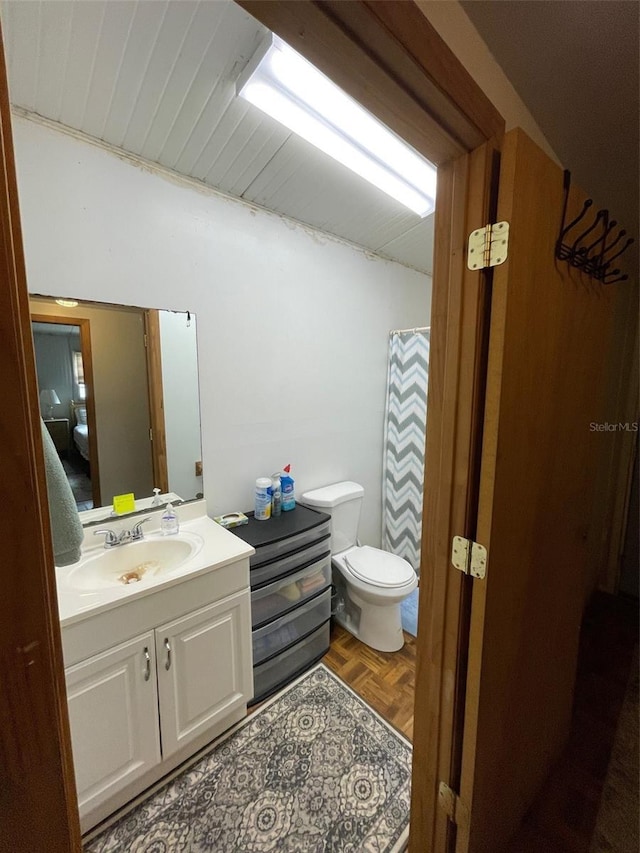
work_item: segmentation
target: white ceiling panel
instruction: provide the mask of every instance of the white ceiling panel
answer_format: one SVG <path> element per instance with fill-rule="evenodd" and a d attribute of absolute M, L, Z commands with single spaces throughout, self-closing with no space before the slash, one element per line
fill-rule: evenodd
<path fill-rule="evenodd" d="M 220 43 L 224 47 L 224 33 L 230 9 L 227 3 L 196 3 L 196 12 L 186 38 L 179 52 L 163 93 L 144 148 L 146 157 L 174 168 L 188 137 L 189 132 L 201 114 L 211 93 L 211 83 L 219 77 L 224 66 L 224 59 L 220 59 Z M 249 31 L 245 39 L 251 46 L 261 32 L 256 23 L 255 30 Z"/>
<path fill-rule="evenodd" d="M 425 253 L 421 219 L 235 95 L 236 80 L 264 36 L 264 28 L 230 0 L 36 0 L 4 0 L 1 7 L 13 104 L 217 188 L 351 241 L 393 259 L 431 272 L 431 249 Z"/>
<path fill-rule="evenodd" d="M 78 30 L 74 32 L 73 55 L 69 63 L 70 73 L 64 84 L 65 88 L 64 110 L 60 118 L 61 123 L 83 131 L 89 135 L 99 139 L 103 138 L 106 121 L 118 84 L 120 72 L 135 11 L 134 4 L 125 2 L 119 3 L 101 2 L 83 3 L 82 8 L 75 9 L 74 16 Z M 84 17 L 84 6 L 91 6 L 102 11 L 100 27 L 97 32 Z M 77 91 L 86 85 L 86 98 L 81 98 Z M 87 49 L 88 45 L 93 53 L 93 61 Z"/>
<path fill-rule="evenodd" d="M 340 164 L 333 163 L 330 169 L 325 168 L 326 156 L 301 138 L 291 135 L 244 194 L 245 198 L 331 233 L 336 233 L 352 241 L 376 251 L 380 245 L 418 222 L 420 218 L 391 198 L 380 199 L 380 192 Z M 381 236 L 381 229 L 389 228 L 387 237 Z"/>
<path fill-rule="evenodd" d="M 424 269 L 427 264 L 431 267 L 434 235 L 434 215 L 432 214 L 417 222 L 413 228 L 405 231 L 397 237 L 379 247 L 380 253 L 398 260 L 402 257 L 402 262 L 418 269 Z"/>

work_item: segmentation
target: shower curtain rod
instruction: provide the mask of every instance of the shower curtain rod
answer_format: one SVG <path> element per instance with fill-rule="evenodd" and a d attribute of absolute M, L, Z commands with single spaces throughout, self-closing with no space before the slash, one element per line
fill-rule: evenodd
<path fill-rule="evenodd" d="M 391 330 L 389 333 L 390 336 L 397 334 L 416 333 L 421 332 L 430 331 L 430 326 L 423 327 L 418 327 L 414 328 L 402 329 Z"/>

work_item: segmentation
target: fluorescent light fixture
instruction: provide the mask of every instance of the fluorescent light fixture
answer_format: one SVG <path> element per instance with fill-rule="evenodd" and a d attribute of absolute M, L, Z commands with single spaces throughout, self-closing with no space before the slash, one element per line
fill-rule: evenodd
<path fill-rule="evenodd" d="M 65 307 L 71 307 L 69 308 L 77 307 L 78 303 L 76 300 L 64 299 L 55 299 L 55 302 L 59 305 Z"/>
<path fill-rule="evenodd" d="M 312 65 L 277 37 L 270 34 L 238 80 L 236 91 L 239 95 L 422 217 L 432 212 L 435 204 L 436 174 L 435 168 Z"/>

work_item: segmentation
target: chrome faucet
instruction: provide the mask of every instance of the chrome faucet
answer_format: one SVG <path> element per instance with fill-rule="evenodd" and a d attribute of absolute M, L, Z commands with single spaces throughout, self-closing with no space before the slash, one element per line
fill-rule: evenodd
<path fill-rule="evenodd" d="M 141 528 L 143 524 L 150 520 L 150 517 L 147 517 L 137 522 L 136 522 L 130 530 L 125 529 L 118 533 L 115 531 L 107 528 L 94 531 L 94 535 L 99 535 L 104 534 L 105 538 L 104 547 L 108 549 L 122 545 L 128 542 L 138 541 L 144 538 L 144 534 Z"/>

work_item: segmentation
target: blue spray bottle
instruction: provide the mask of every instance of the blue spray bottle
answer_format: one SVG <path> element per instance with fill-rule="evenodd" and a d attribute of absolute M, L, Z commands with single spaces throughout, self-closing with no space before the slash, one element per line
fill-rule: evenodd
<path fill-rule="evenodd" d="M 282 511 L 294 510 L 296 504 L 294 486 L 294 480 L 290 475 L 291 467 L 289 463 L 283 470 L 283 473 L 280 478 L 281 482 L 282 504 Z"/>

